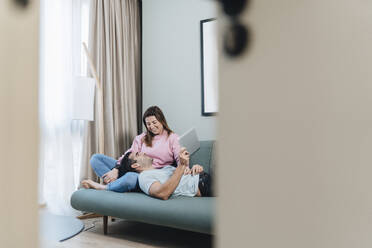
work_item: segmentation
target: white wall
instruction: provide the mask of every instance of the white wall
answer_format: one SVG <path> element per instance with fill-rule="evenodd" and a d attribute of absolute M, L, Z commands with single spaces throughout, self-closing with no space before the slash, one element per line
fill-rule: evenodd
<path fill-rule="evenodd" d="M 222 141 L 219 148 L 219 206 L 218 247 L 337 248 L 372 248 L 372 44 L 372 1 L 326 0 L 297 1 L 289 0 L 259 0 L 251 2 L 251 8 L 243 14 L 243 21 L 253 29 L 254 41 L 251 51 L 237 60 L 223 59 L 221 66 L 221 102 L 218 139 Z"/>
<path fill-rule="evenodd" d="M 209 0 L 143 0 L 143 105 L 143 112 L 150 106 L 157 105 L 163 110 L 169 125 L 174 131 L 180 135 L 192 127 L 196 127 L 198 135 L 201 140 L 216 139 L 216 117 L 205 117 L 201 116 L 201 70 L 200 39 L 200 20 L 216 17 L 217 13 L 216 5 L 215 1 Z"/>

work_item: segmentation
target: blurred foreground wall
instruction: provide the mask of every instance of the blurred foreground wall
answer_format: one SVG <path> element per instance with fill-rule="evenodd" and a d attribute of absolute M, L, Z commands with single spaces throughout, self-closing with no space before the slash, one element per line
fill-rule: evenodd
<path fill-rule="evenodd" d="M 0 167 L 2 172 L 0 182 L 0 217 L 1 221 L 0 230 L 0 246 L 19 248 L 23 247 L 36 248 L 38 243 L 37 236 L 38 231 L 37 206 L 38 145 L 38 99 L 37 95 L 38 89 L 38 65 L 39 5 L 38 1 L 32 1 L 26 9 L 16 7 L 11 0 L 1 0 L 0 5 L 0 135 Z"/>
<path fill-rule="evenodd" d="M 326 0 L 299 1 L 285 0 L 254 0 L 243 15 L 243 22 L 252 29 L 253 42 L 249 52 L 237 59 L 221 58 L 221 107 L 218 134 L 219 142 L 219 214 L 217 243 L 218 247 L 335 248 L 366 248 L 372 246 L 372 52 L 372 1 Z"/>

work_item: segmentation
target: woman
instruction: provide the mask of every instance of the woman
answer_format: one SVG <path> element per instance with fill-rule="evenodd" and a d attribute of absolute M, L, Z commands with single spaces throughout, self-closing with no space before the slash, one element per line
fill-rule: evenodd
<path fill-rule="evenodd" d="M 141 152 L 144 153 L 153 159 L 153 166 L 156 168 L 161 168 L 167 165 L 171 165 L 176 161 L 178 166 L 180 162 L 179 154 L 180 152 L 180 147 L 177 134 L 176 134 L 169 128 L 163 113 L 160 108 L 156 106 L 152 106 L 146 110 L 143 116 L 143 122 L 146 128 L 146 132 L 136 136 L 130 149 L 122 156 L 117 160 L 102 154 L 94 154 L 90 161 L 92 167 L 96 174 L 104 180 L 105 185 L 99 184 L 91 180 L 84 180 L 82 183 L 83 187 L 87 188 L 102 189 L 119 192 L 126 192 L 138 188 L 138 173 L 134 172 L 128 172 L 123 175 L 119 175 L 119 171 L 120 163 L 126 153 L 131 152 L 131 156 Z M 190 169 L 185 172 L 190 174 Z"/>

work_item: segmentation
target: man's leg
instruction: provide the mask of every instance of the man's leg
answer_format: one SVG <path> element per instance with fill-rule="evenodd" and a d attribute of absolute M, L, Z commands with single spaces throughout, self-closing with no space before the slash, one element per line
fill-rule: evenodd
<path fill-rule="evenodd" d="M 90 162 L 90 163 L 97 176 L 102 177 L 106 173 L 112 170 L 115 166 L 117 162 L 118 161 L 108 156 L 101 154 L 95 154 L 91 157 Z"/>

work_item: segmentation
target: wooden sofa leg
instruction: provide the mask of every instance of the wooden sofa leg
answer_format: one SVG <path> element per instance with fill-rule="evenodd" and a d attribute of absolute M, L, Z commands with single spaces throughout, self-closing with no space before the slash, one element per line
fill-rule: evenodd
<path fill-rule="evenodd" d="M 108 223 L 108 216 L 103 216 L 103 223 L 104 235 L 107 235 Z"/>
<path fill-rule="evenodd" d="M 104 216 L 99 214 L 93 213 L 88 213 L 81 215 L 76 218 L 83 220 L 81 219 L 88 219 L 100 217 L 102 217 Z"/>

